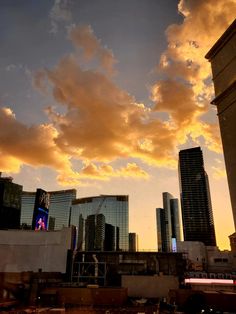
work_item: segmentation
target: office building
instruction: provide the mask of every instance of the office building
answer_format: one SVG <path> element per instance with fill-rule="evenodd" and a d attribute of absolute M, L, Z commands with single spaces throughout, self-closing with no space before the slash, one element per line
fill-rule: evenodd
<path fill-rule="evenodd" d="M 0 174 L 0 229 L 16 229 L 20 228 L 21 203 L 22 191 L 22 186 L 14 183 L 12 181 L 14 180 L 10 177 L 2 177 Z"/>
<path fill-rule="evenodd" d="M 105 226 L 105 236 L 104 247 L 104 251 L 115 251 L 115 227 L 113 225 L 106 223 Z"/>
<path fill-rule="evenodd" d="M 182 214 L 184 238 L 185 241 L 199 241 L 209 246 L 215 246 L 216 244 L 215 233 L 212 210 L 208 177 L 205 171 L 202 151 L 200 147 L 197 147 L 189 149 L 181 150 L 179 153 L 179 174 L 181 198 Z"/>
<path fill-rule="evenodd" d="M 180 241 L 181 237 L 179 210 L 178 199 L 174 198 L 169 192 L 165 192 L 162 194 L 163 198 L 163 208 L 157 208 L 156 211 L 157 235 L 157 244 L 159 252 L 176 252 L 176 241 Z"/>
<path fill-rule="evenodd" d="M 52 227 L 56 230 L 69 226 L 70 222 L 70 214 L 71 210 L 72 200 L 76 199 L 76 189 L 69 189 L 67 190 L 51 191 L 47 193 L 50 195 L 50 201 L 49 205 L 48 218 L 52 223 L 52 219 L 49 218 L 52 217 L 54 221 L 53 223 L 54 227 Z M 21 227 L 27 226 L 31 226 L 32 222 L 34 207 L 35 202 L 36 192 L 31 192 L 23 191 L 22 195 L 21 212 Z M 52 226 L 50 223 L 50 229 Z"/>
<path fill-rule="evenodd" d="M 135 233 L 129 233 L 129 251 L 132 252 L 136 252 L 138 249 L 138 235 Z"/>
<path fill-rule="evenodd" d="M 88 251 L 102 251 L 104 250 L 105 232 L 105 216 L 102 214 L 98 214 L 96 215 L 91 215 L 87 216 L 85 223 L 85 250 Z"/>
<path fill-rule="evenodd" d="M 235 173 L 236 165 L 236 147 L 235 143 L 236 125 L 236 19 L 225 32 L 218 40 L 207 54 L 206 58 L 211 62 L 214 86 L 215 88 L 215 98 L 212 102 L 217 108 L 217 112 L 220 128 L 224 154 L 231 201 L 234 221 L 235 228 L 236 230 L 236 177 Z"/>
<path fill-rule="evenodd" d="M 78 250 L 85 250 L 85 241 L 86 231 L 83 226 L 86 220 L 89 215 L 94 215 L 103 214 L 105 217 L 105 222 L 114 226 L 115 249 L 116 251 L 121 250 L 128 251 L 128 227 L 129 223 L 128 200 L 128 196 L 124 195 L 102 195 L 100 196 L 88 197 L 77 199 L 72 202 L 71 221 L 71 225 L 79 226 L 78 245 Z"/>

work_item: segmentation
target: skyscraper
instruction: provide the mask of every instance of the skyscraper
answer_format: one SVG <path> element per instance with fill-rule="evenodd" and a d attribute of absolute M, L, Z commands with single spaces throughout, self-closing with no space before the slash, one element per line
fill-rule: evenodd
<path fill-rule="evenodd" d="M 85 224 L 85 250 L 88 251 L 102 251 L 104 250 L 105 232 L 105 217 L 102 213 L 97 215 L 88 215 Z"/>
<path fill-rule="evenodd" d="M 214 86 L 215 88 L 215 98 L 212 102 L 217 108 L 217 113 L 219 120 L 222 141 L 225 161 L 231 201 L 234 221 L 235 228 L 236 230 L 236 177 L 235 173 L 236 165 L 236 147 L 235 143 L 236 125 L 236 58 L 236 18 L 234 21 L 218 40 L 207 54 L 206 58 L 211 62 Z"/>
<path fill-rule="evenodd" d="M 0 229 L 16 229 L 20 228 L 21 203 L 22 191 L 22 186 L 14 183 L 12 181 L 14 180 L 10 177 L 1 177 L 1 174 L 0 177 Z"/>
<path fill-rule="evenodd" d="M 157 233 L 158 251 L 163 252 L 170 252 L 175 251 L 176 241 L 180 241 L 181 237 L 180 227 L 179 214 L 179 210 L 178 199 L 174 198 L 169 192 L 165 192 L 162 194 L 163 198 L 163 208 L 157 208 L 156 211 Z"/>
<path fill-rule="evenodd" d="M 184 237 L 184 241 L 199 241 L 209 246 L 215 246 L 216 244 L 215 233 L 212 210 L 209 186 L 207 173 L 205 172 L 202 151 L 200 147 L 196 147 L 189 149 L 181 150 L 179 153 L 179 175 L 181 199 L 182 213 Z"/>

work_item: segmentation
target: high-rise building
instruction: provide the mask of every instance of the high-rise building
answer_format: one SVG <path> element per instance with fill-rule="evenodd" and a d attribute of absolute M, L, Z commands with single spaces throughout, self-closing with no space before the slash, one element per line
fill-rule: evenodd
<path fill-rule="evenodd" d="M 114 226 L 115 249 L 116 251 L 121 250 L 128 251 L 128 227 L 129 223 L 128 208 L 128 195 L 100 195 L 102 196 L 88 197 L 82 198 L 74 200 L 72 203 L 71 220 L 71 224 L 79 227 L 78 244 L 78 250 L 85 250 L 85 238 L 86 232 L 84 227 L 82 227 L 84 223 L 89 215 L 94 215 L 103 214 L 105 217 L 105 222 Z M 81 228 L 84 228 L 82 233 Z"/>
<path fill-rule="evenodd" d="M 211 62 L 214 86 L 215 88 L 215 98 L 212 102 L 217 108 L 217 113 L 219 120 L 222 141 L 225 161 L 231 201 L 234 221 L 235 228 L 236 230 L 236 177 L 235 173 L 236 165 L 236 147 L 235 143 L 236 125 L 236 58 L 236 18 L 234 21 L 224 33 L 217 41 L 208 53 L 207 52 L 206 58 Z"/>
<path fill-rule="evenodd" d="M 1 177 L 0 175 L 0 229 L 16 229 L 20 228 L 21 203 L 22 191 L 22 186 L 14 183 L 12 181 L 14 180 L 10 177 Z"/>
<path fill-rule="evenodd" d="M 138 249 L 138 235 L 135 233 L 129 233 L 129 251 L 132 252 L 136 252 Z"/>
<path fill-rule="evenodd" d="M 156 211 L 157 235 L 157 241 L 158 251 L 163 252 L 172 252 L 176 250 L 176 241 L 180 241 L 181 237 L 179 210 L 178 199 L 174 198 L 170 193 L 166 192 L 162 193 L 163 199 L 163 208 L 157 208 Z"/>
<path fill-rule="evenodd" d="M 215 233 L 209 185 L 207 173 L 204 168 L 203 155 L 200 147 L 197 147 L 189 149 L 181 150 L 179 153 L 179 175 L 181 199 L 184 238 L 185 241 L 199 241 L 209 246 L 215 246 L 216 244 Z"/>
<path fill-rule="evenodd" d="M 105 236 L 104 247 L 104 251 L 115 251 L 115 227 L 113 225 L 105 223 Z"/>
<path fill-rule="evenodd" d="M 76 189 L 69 189 L 67 190 L 51 191 L 47 193 L 50 195 L 49 214 L 49 221 L 52 216 L 54 219 L 54 230 L 58 230 L 69 225 L 70 219 L 72 200 L 76 199 Z M 31 227 L 35 201 L 36 192 L 30 192 L 22 191 L 21 214 L 21 226 L 27 225 Z"/>
<path fill-rule="evenodd" d="M 104 250 L 105 232 L 105 217 L 102 213 L 97 215 L 91 215 L 87 216 L 85 223 L 85 250 L 88 251 L 102 251 Z"/>

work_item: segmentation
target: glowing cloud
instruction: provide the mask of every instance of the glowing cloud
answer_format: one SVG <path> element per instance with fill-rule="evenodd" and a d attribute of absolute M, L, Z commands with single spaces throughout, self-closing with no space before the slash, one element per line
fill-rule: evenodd
<path fill-rule="evenodd" d="M 3 107 L 0 111 L 0 123 L 1 127 L 0 140 L 0 169 L 4 171 L 19 171 L 21 165 L 26 164 L 34 166 L 50 166 L 58 171 L 58 182 L 63 185 L 87 184 L 90 179 L 105 180 L 116 177 L 148 178 L 148 174 L 137 163 L 131 162 L 135 159 L 150 165 L 170 167 L 176 167 L 178 146 L 187 142 L 189 136 L 197 144 L 204 139 L 206 147 L 218 152 L 221 150 L 217 123 L 211 123 L 203 118 L 209 109 L 212 87 L 207 85 L 206 81 L 210 76 L 210 68 L 204 56 L 212 45 L 232 21 L 236 7 L 235 1 L 210 0 L 206 1 L 181 0 L 179 4 L 179 10 L 183 16 L 183 23 L 179 25 L 171 25 L 167 30 L 168 47 L 161 57 L 159 68 L 164 78 L 153 85 L 151 91 L 154 107 L 150 108 L 136 102 L 134 97 L 115 85 L 107 73 L 114 72 L 115 59 L 111 51 L 101 45 L 101 41 L 97 39 L 90 26 L 74 26 L 69 30 L 68 37 L 76 48 L 83 53 L 84 58 L 88 60 L 97 60 L 102 71 L 94 70 L 85 70 L 80 63 L 82 59 L 75 53 L 64 56 L 53 69 L 40 69 L 34 76 L 34 85 L 46 95 L 52 92 L 55 102 L 65 107 L 62 115 L 55 106 L 44 109 L 51 123 L 29 127 L 17 121 L 11 109 Z M 115 168 L 110 164 L 116 160 L 129 159 L 125 167 Z M 81 169 L 73 168 L 72 161 L 80 161 L 85 166 Z M 165 112 L 169 117 L 164 120 L 156 117 L 156 112 Z M 57 9 L 62 2 L 57 0 L 52 15 L 55 21 Z M 64 20 L 71 17 L 64 12 Z"/>
<path fill-rule="evenodd" d="M 88 61 L 96 57 L 98 60 L 101 67 L 107 71 L 107 73 L 112 74 L 114 73 L 114 65 L 116 61 L 113 55 L 112 51 L 107 48 L 102 46 L 101 41 L 96 38 L 90 25 L 85 25 L 81 26 L 74 26 L 70 29 L 69 33 L 69 37 L 74 45 L 79 51 L 82 50 L 84 58 Z"/>
<path fill-rule="evenodd" d="M 234 0 L 211 0 L 205 1 L 185 0 L 181 0 L 178 6 L 179 12 L 183 15 L 184 19 L 182 24 L 169 26 L 166 32 L 168 43 L 168 47 L 161 57 L 159 66 L 159 70 L 164 74 L 165 79 L 156 83 L 152 88 L 152 98 L 156 104 L 154 110 L 159 111 L 163 111 L 169 114 L 169 122 L 176 130 L 176 136 L 180 143 L 184 143 L 188 134 L 197 144 L 199 136 L 204 138 L 207 147 L 218 152 L 221 150 L 220 135 L 219 137 L 218 123 L 203 122 L 202 118 L 204 114 L 208 112 L 210 100 L 213 96 L 212 91 L 212 86 L 206 83 L 208 78 L 211 77 L 210 64 L 206 61 L 204 57 L 207 52 L 235 18 L 236 4 Z"/>

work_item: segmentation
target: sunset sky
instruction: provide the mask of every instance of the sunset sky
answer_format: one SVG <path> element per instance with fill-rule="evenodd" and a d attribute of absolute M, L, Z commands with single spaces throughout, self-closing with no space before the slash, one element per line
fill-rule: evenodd
<path fill-rule="evenodd" d="M 204 56 L 235 18 L 236 0 L 46 0 L 0 0 L 0 152 L 0 169 L 5 177 L 9 175 L 27 191 L 34 191 L 39 187 L 48 190 L 76 188 L 78 197 L 106 194 L 129 194 L 130 231 L 139 234 L 139 249 L 157 249 L 155 207 L 162 207 L 162 192 L 168 192 L 179 199 L 179 188 L 177 164 L 179 149 L 201 146 L 204 154 L 205 166 L 209 178 L 218 246 L 222 249 L 229 248 L 228 236 L 234 231 L 216 110 L 210 103 L 214 96 L 210 65 Z"/>

